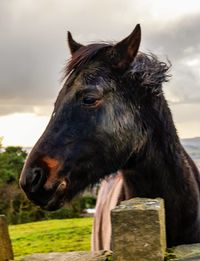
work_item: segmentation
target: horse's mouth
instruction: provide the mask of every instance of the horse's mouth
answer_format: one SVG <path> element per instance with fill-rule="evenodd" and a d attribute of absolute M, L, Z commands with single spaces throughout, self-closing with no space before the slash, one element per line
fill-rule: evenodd
<path fill-rule="evenodd" d="M 65 201 L 66 192 L 67 188 L 67 183 L 66 181 L 62 181 L 58 186 L 54 193 L 53 194 L 48 201 L 46 205 L 42 206 L 43 209 L 51 211 L 56 210 L 60 208 L 64 205 Z"/>
<path fill-rule="evenodd" d="M 42 209 L 50 211 L 52 211 L 56 210 L 60 208 L 64 205 L 68 186 L 67 187 L 67 183 L 64 179 L 63 181 L 59 183 L 55 190 L 51 192 L 51 194 L 46 198 L 44 197 L 44 193 L 40 199 L 34 199 L 33 197 L 29 196 L 29 198 L 34 204 L 39 205 Z"/>

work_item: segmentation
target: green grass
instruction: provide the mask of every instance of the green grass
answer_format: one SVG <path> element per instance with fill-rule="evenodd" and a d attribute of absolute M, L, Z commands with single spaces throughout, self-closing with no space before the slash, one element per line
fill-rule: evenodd
<path fill-rule="evenodd" d="M 9 230 L 13 248 L 14 252 L 15 260 L 17 260 L 21 257 L 29 254 L 36 253 L 57 252 L 80 251 L 85 251 L 90 250 L 90 243 L 92 223 L 92 218 L 81 218 L 79 219 L 52 220 L 30 223 L 17 225 L 13 225 L 9 226 Z"/>

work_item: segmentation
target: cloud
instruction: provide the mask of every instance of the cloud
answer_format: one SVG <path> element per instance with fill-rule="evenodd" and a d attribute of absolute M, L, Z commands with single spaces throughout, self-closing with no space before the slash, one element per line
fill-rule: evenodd
<path fill-rule="evenodd" d="M 195 15 L 186 15 L 179 19 L 170 23 L 164 25 L 156 30 L 147 32 L 144 41 L 146 40 L 145 46 L 148 46 L 149 49 L 152 49 L 159 54 L 166 55 L 172 63 L 172 73 L 173 77 L 168 87 L 167 93 L 170 101 L 172 102 L 174 101 L 180 103 L 200 103 L 200 35 L 198 32 L 200 25 L 200 12 Z"/>
<path fill-rule="evenodd" d="M 18 98 L 20 99 L 0 99 L 0 116 L 5 115 L 6 115 L 18 112 L 19 113 L 33 113 L 39 115 L 37 116 L 47 115 L 51 115 L 49 114 L 53 111 L 54 103 L 53 99 L 45 100 L 40 100 L 34 101 L 31 99 L 27 100 L 29 101 L 24 101 L 23 98 Z"/>
<path fill-rule="evenodd" d="M 1 33 L 0 50 L 0 115 L 3 115 L 15 112 L 33 112 L 37 114 L 50 114 L 53 104 L 59 90 L 59 80 L 61 76 L 60 72 L 66 60 L 69 56 L 69 52 L 66 44 L 66 31 L 71 30 L 76 40 L 84 43 L 96 40 L 120 40 L 131 32 L 136 23 L 141 22 L 143 30 L 143 37 L 142 46 L 143 50 L 150 50 L 155 53 L 167 55 L 173 64 L 172 74 L 174 75 L 170 83 L 165 89 L 167 94 L 168 99 L 172 102 L 181 103 L 189 102 L 196 103 L 200 102 L 200 57 L 200 35 L 198 32 L 200 25 L 200 19 L 199 14 L 193 14 L 180 16 L 174 16 L 171 22 L 164 20 L 159 23 L 155 18 L 154 10 L 159 11 L 156 6 L 160 2 L 148 0 L 144 2 L 137 0 L 133 1 L 125 0 L 96 1 L 92 0 L 78 0 L 69 1 L 61 0 L 60 1 L 50 0 L 37 1 L 31 0 L 18 0 L 12 1 L 2 0 L 0 3 L 0 29 Z M 171 10 L 172 12 L 174 7 L 172 4 Z"/>
<path fill-rule="evenodd" d="M 75 32 L 75 36 L 81 41 L 97 38 L 97 34 L 101 38 L 105 33 L 105 29 L 116 33 L 123 32 L 124 22 L 119 25 L 118 20 L 128 11 L 129 5 L 127 0 L 123 2 L 113 0 L 100 2 L 88 0 L 84 1 L 84 6 L 81 0 L 69 1 L 62 0 L 58 2 L 53 0 L 33 1 L 20 0 L 10 1 L 2 0 L 0 3 L 0 29 L 1 33 L 0 50 L 0 99 L 5 101 L 1 105 L 0 116 L 6 113 L 27 111 L 28 112 L 33 112 L 33 106 L 42 106 L 56 97 L 59 89 L 59 79 L 62 77 L 60 72 L 69 54 L 66 42 L 66 34 L 67 30 L 71 30 Z M 117 25 L 117 30 L 112 29 Z"/>
<path fill-rule="evenodd" d="M 196 14 L 189 14 L 182 17 L 174 21 L 165 23 L 158 27 L 158 29 L 154 28 L 152 31 L 146 32 L 145 38 L 149 45 L 161 50 L 163 52 L 167 51 L 168 54 L 172 56 L 177 58 L 181 58 L 185 56 L 189 56 L 195 52 L 199 51 L 200 47 L 200 35 L 198 34 L 198 30 L 200 23 L 200 12 Z"/>

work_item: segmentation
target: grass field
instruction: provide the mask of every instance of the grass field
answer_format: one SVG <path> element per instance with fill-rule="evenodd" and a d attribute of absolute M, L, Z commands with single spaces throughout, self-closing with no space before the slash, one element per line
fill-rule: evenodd
<path fill-rule="evenodd" d="M 13 225 L 9 226 L 9 230 L 14 252 L 15 260 L 17 260 L 21 257 L 30 254 L 35 253 L 56 252 L 60 252 L 90 250 L 90 243 L 92 223 L 92 218 L 82 218 L 78 219 L 53 220 L 30 223 L 17 225 Z"/>

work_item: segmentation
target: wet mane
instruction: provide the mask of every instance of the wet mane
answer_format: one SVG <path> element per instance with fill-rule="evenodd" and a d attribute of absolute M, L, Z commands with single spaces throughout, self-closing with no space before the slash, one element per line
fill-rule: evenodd
<path fill-rule="evenodd" d="M 110 47 L 111 45 L 107 43 L 93 43 L 95 44 L 90 44 L 86 46 L 84 46 L 79 49 L 73 54 L 71 58 L 66 65 L 64 69 L 64 78 L 66 78 L 72 71 L 77 70 L 81 70 L 83 67 L 84 66 L 90 62 L 99 51 L 106 47 Z"/>
<path fill-rule="evenodd" d="M 140 51 L 135 58 L 127 72 L 130 77 L 140 83 L 141 86 L 148 87 L 153 87 L 154 91 L 156 91 L 161 88 L 162 83 L 169 81 L 170 76 L 168 73 L 169 69 L 171 66 L 171 62 L 162 62 L 158 60 L 157 56 L 151 53 L 147 54 Z M 70 74 L 75 71 L 80 71 L 86 65 L 103 49 L 114 46 L 110 43 L 96 43 L 82 47 L 72 55 L 71 59 L 69 60 L 64 69 L 64 79 Z"/>
<path fill-rule="evenodd" d="M 147 54 L 140 52 L 139 52 L 132 64 L 130 71 L 129 69 L 129 74 L 133 80 L 135 80 L 140 83 L 140 85 L 146 88 L 150 88 L 153 89 L 153 92 L 157 92 L 161 87 L 162 83 L 167 82 L 171 76 L 168 72 L 172 64 L 168 61 L 167 63 L 159 61 L 156 55 L 149 53 L 151 54 Z"/>

